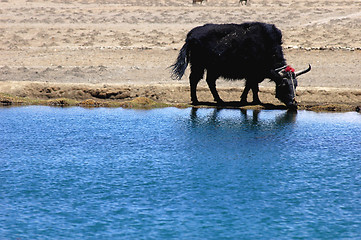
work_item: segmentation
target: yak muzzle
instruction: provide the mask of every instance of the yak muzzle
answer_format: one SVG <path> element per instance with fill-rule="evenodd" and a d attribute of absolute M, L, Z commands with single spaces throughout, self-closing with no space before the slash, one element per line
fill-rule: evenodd
<path fill-rule="evenodd" d="M 294 100 L 292 101 L 287 104 L 286 105 L 288 109 L 292 111 L 296 111 L 298 107 L 297 103 L 298 102 Z"/>

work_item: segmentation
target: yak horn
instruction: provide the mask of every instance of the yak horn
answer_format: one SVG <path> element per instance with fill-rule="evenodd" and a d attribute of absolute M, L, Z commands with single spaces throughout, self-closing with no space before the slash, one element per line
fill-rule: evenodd
<path fill-rule="evenodd" d="M 308 72 L 311 70 L 311 66 L 309 63 L 309 67 L 307 69 L 296 72 L 295 75 L 296 77 Z"/>
<path fill-rule="evenodd" d="M 286 64 L 285 66 L 283 66 L 274 70 L 274 71 L 278 72 L 285 69 L 287 66 Z"/>

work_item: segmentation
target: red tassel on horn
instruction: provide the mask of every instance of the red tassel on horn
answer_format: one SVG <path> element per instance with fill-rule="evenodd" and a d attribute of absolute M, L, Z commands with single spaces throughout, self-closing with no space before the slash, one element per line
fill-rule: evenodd
<path fill-rule="evenodd" d="M 285 69 L 284 71 L 287 72 L 295 72 L 295 69 L 288 65 Z"/>

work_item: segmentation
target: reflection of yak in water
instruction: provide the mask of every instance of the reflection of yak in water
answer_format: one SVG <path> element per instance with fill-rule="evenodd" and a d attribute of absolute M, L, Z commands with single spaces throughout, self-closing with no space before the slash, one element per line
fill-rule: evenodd
<path fill-rule="evenodd" d="M 281 31 L 272 24 L 256 22 L 251 22 L 240 24 L 207 24 L 193 29 L 188 33 L 184 44 L 179 53 L 176 63 L 171 66 L 173 70 L 172 78 L 181 79 L 189 62 L 190 64 L 190 84 L 191 100 L 194 105 L 199 104 L 196 92 L 198 82 L 202 79 L 206 70 L 207 72 L 206 81 L 210 89 L 214 99 L 219 104 L 224 104 L 216 89 L 216 81 L 220 76 L 230 80 L 246 79 L 246 83 L 245 88 L 241 97 L 241 103 L 246 104 L 249 90 L 253 91 L 253 103 L 257 104 L 261 103 L 258 97 L 258 84 L 267 78 L 276 83 L 276 97 L 286 105 L 289 109 L 296 109 L 297 105 L 295 99 L 295 90 L 297 86 L 297 76 L 310 71 L 311 67 L 303 71 L 295 73 L 293 69 L 289 67 L 286 70 L 286 62 L 283 55 L 282 45 L 282 36 Z"/>
<path fill-rule="evenodd" d="M 204 118 L 197 115 L 198 108 L 192 108 L 190 118 L 193 124 L 204 124 L 206 123 L 212 125 L 219 125 L 220 122 L 223 122 L 227 124 L 231 124 L 233 126 L 237 125 L 248 126 L 252 126 L 256 125 L 260 127 L 264 125 L 276 127 L 281 127 L 288 124 L 296 122 L 297 112 L 293 111 L 287 111 L 283 113 L 276 116 L 274 121 L 262 121 L 259 116 L 262 110 L 254 110 L 240 109 L 241 120 L 238 118 L 231 118 L 234 120 L 224 119 L 220 119 L 219 114 L 223 111 L 236 111 L 234 108 L 233 110 L 219 109 L 215 108 L 212 113 L 208 115 Z M 249 112 L 251 112 L 252 116 L 248 115 Z"/>

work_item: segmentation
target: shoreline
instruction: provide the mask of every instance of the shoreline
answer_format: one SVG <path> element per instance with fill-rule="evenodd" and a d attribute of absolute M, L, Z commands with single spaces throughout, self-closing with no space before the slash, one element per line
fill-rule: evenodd
<path fill-rule="evenodd" d="M 147 108 L 175 107 L 193 107 L 190 103 L 189 91 L 189 87 L 183 84 L 171 84 L 167 85 L 155 84 L 146 85 L 142 84 L 101 84 L 67 83 L 33 82 L 29 81 L 17 82 L 6 81 L 0 83 L 0 106 L 7 106 L 41 105 L 50 106 L 67 106 L 100 107 Z M 297 91 L 298 110 L 302 110 L 336 112 L 344 112 L 355 111 L 360 112 L 361 104 L 361 89 L 340 88 L 300 87 Z M 209 89 L 205 85 L 198 88 L 198 95 L 202 104 L 194 107 L 204 107 L 255 109 L 259 110 L 266 109 L 286 109 L 286 107 L 274 97 L 274 88 L 270 87 L 261 87 L 259 95 L 263 105 L 240 105 L 239 101 L 239 97 L 243 90 L 243 87 L 219 87 L 218 91 L 225 101 L 226 105 L 217 105 L 212 99 Z"/>

